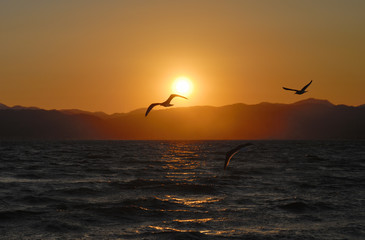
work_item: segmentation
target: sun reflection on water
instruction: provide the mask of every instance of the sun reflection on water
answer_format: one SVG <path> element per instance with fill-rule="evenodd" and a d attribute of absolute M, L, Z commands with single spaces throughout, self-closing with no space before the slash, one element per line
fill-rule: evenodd
<path fill-rule="evenodd" d="M 157 230 L 164 231 L 168 231 L 183 232 L 191 232 L 191 230 L 181 230 L 174 228 L 170 227 L 166 227 L 156 226 L 150 225 L 147 227 Z"/>
<path fill-rule="evenodd" d="M 220 198 L 199 196 L 191 197 L 192 196 L 186 197 L 178 197 L 169 195 L 165 195 L 165 200 L 172 202 L 173 202 L 187 206 L 192 207 L 198 207 L 204 204 L 207 204 L 217 202 L 223 200 Z"/>
<path fill-rule="evenodd" d="M 202 172 L 202 166 L 205 166 L 205 157 L 204 152 L 199 145 L 193 145 L 188 142 L 169 142 L 164 144 L 163 153 L 161 157 L 162 166 L 161 166 L 165 173 L 165 177 L 172 181 L 187 182 L 194 182 L 199 176 Z"/>
<path fill-rule="evenodd" d="M 177 222 L 182 222 L 180 223 L 189 222 L 204 223 L 210 221 L 214 220 L 212 219 L 214 218 L 205 218 L 201 219 L 176 219 L 172 221 Z"/>
<path fill-rule="evenodd" d="M 195 169 L 200 166 L 201 166 L 201 162 L 199 158 L 199 155 L 196 155 L 184 156 L 181 155 L 182 152 L 190 152 L 193 154 L 191 151 L 187 151 L 179 150 L 177 152 L 176 148 L 175 150 L 171 150 L 163 155 L 161 159 L 165 161 L 165 166 L 163 166 L 164 169 L 179 170 L 191 170 Z M 174 152 L 169 152 L 172 151 Z"/>
<path fill-rule="evenodd" d="M 191 228 L 187 229 L 185 224 L 203 224 L 210 222 L 215 222 L 217 223 L 222 222 L 228 220 L 225 218 L 198 218 L 196 219 L 176 219 L 172 220 L 172 222 L 177 223 L 183 224 L 185 225 L 181 225 L 181 227 L 171 226 L 171 222 L 164 221 L 163 221 L 161 225 L 148 225 L 147 227 L 163 232 L 169 231 L 178 232 L 198 232 L 202 234 L 211 235 L 216 235 L 231 234 L 237 231 L 233 230 L 229 230 L 207 229 L 203 229 L 197 230 L 199 229 L 192 230 Z"/>
<path fill-rule="evenodd" d="M 193 232 L 199 232 L 203 234 L 217 234 L 217 229 L 210 229 L 208 226 L 212 224 L 217 225 L 228 220 L 223 216 L 213 217 L 210 211 L 220 211 L 215 208 L 215 204 L 223 200 L 225 196 L 215 197 L 215 188 L 211 184 L 205 166 L 207 155 L 206 150 L 199 144 L 193 144 L 190 142 L 164 142 L 160 144 L 162 154 L 159 160 L 161 169 L 161 175 L 162 181 L 168 180 L 168 186 L 164 186 L 164 193 L 153 197 L 170 207 L 163 208 L 159 208 L 159 211 L 166 212 L 185 212 L 178 215 L 168 221 L 164 220 L 159 222 L 150 223 L 146 226 L 154 231 L 163 232 L 182 232 L 186 233 Z M 146 209 L 148 212 L 152 209 Z"/>

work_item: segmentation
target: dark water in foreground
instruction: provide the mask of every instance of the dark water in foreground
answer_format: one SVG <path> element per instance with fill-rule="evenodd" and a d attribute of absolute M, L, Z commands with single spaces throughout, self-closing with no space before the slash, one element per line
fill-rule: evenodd
<path fill-rule="evenodd" d="M 223 171 L 225 152 L 243 142 L 225 141 L 72 141 L 68 142 L 0 142 L 0 239 L 7 239 L 365 239 L 365 141 L 259 141 L 252 147 L 235 155 L 227 169 Z"/>

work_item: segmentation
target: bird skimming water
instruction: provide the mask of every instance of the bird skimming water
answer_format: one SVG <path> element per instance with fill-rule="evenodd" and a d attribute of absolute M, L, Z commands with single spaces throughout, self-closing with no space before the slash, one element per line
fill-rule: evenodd
<path fill-rule="evenodd" d="M 254 145 L 251 143 L 244 143 L 246 144 L 241 144 L 231 150 L 226 153 L 226 158 L 224 168 L 225 171 L 232 157 L 242 148 L 247 146 Z"/>
<path fill-rule="evenodd" d="M 186 97 L 176 94 L 171 94 L 168 99 L 164 102 L 160 103 L 152 103 L 148 108 L 145 114 L 145 117 L 147 117 L 147 116 L 152 109 L 154 107 L 158 105 L 164 106 L 165 107 L 169 107 L 174 105 L 169 103 L 171 102 L 171 100 L 175 97 L 179 97 L 187 99 Z"/>
<path fill-rule="evenodd" d="M 308 91 L 305 91 L 307 88 L 312 82 L 312 80 L 300 90 L 292 89 L 284 87 L 283 88 L 284 90 L 295 91 L 295 94 L 301 95 L 302 94 Z"/>

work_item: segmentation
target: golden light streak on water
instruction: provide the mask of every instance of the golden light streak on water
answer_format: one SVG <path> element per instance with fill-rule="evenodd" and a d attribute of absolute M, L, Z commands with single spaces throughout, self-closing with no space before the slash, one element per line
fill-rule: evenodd
<path fill-rule="evenodd" d="M 212 203 L 217 202 L 222 200 L 221 198 L 207 197 L 187 197 L 185 198 L 172 196 L 170 195 L 165 195 L 167 201 L 173 202 L 185 205 L 191 207 L 200 207 L 198 206 L 204 204 L 208 203 Z"/>
<path fill-rule="evenodd" d="M 178 219 L 172 220 L 176 222 L 182 222 L 180 223 L 187 222 L 191 222 L 202 223 L 206 222 L 211 221 L 214 219 L 212 218 L 206 218 L 202 219 Z"/>

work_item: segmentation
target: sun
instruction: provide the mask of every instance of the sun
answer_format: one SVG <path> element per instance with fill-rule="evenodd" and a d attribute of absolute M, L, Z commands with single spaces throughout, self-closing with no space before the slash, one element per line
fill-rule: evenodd
<path fill-rule="evenodd" d="M 177 78 L 176 78 L 172 86 L 173 93 L 179 94 L 184 96 L 188 96 L 192 93 L 193 89 L 193 85 L 190 79 L 186 77 L 182 76 L 181 76 Z"/>

